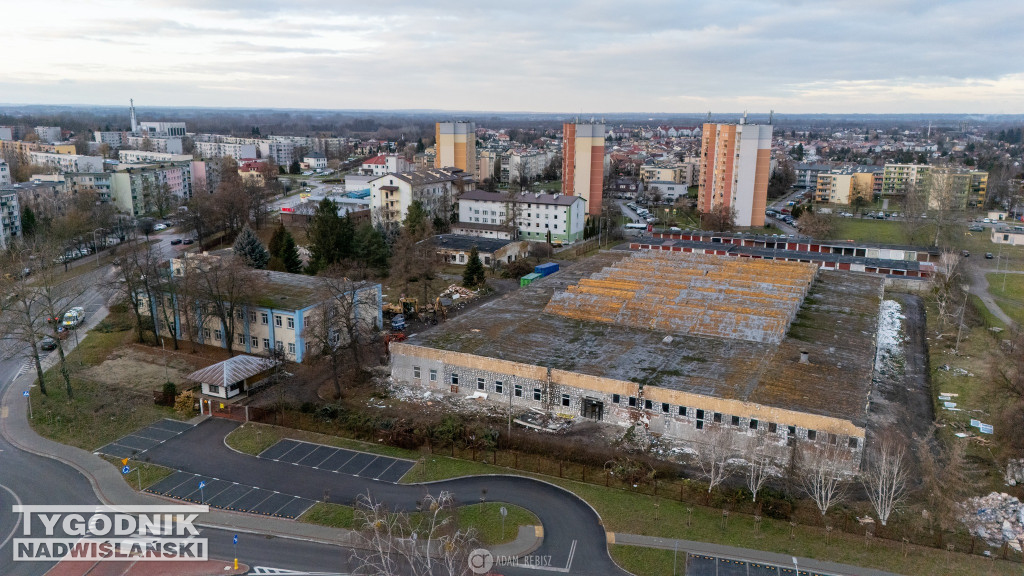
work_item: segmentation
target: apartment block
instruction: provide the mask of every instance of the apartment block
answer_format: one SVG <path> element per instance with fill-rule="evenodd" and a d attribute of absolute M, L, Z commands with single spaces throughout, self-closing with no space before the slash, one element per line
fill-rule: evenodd
<path fill-rule="evenodd" d="M 586 216 L 586 202 L 581 197 L 558 194 L 526 193 L 521 195 L 511 195 L 481 190 L 472 190 L 464 193 L 459 199 L 459 225 L 461 229 L 473 228 L 501 230 L 512 227 L 519 231 L 519 237 L 525 240 L 546 241 L 550 232 L 552 242 L 569 243 L 582 239 Z"/>
<path fill-rule="evenodd" d="M 140 136 L 129 135 L 124 138 L 125 145 L 132 148 L 140 150 L 146 150 L 163 153 L 181 154 L 183 151 L 183 146 L 181 137 L 162 137 Z"/>
<path fill-rule="evenodd" d="M 57 143 L 62 141 L 62 132 L 60 127 L 46 126 L 37 126 L 33 129 L 40 141 L 46 143 Z"/>
<path fill-rule="evenodd" d="M 138 217 L 156 209 L 157 195 L 165 191 L 179 200 L 186 200 L 192 196 L 191 163 L 169 163 L 167 164 L 140 164 L 120 166 L 116 172 L 112 173 L 110 190 L 112 199 L 120 210 Z"/>
<path fill-rule="evenodd" d="M 188 162 L 192 160 L 193 156 L 184 154 L 176 154 L 164 152 L 137 150 L 118 150 L 118 160 L 123 163 L 167 162 Z"/>
<path fill-rule="evenodd" d="M 773 130 L 772 125 L 740 124 L 704 124 L 702 134 L 702 147 L 698 199 L 698 210 L 707 213 L 720 205 L 730 206 L 736 210 L 736 225 L 747 227 L 763 227 L 770 168 L 771 143 Z"/>
<path fill-rule="evenodd" d="M 94 141 L 99 144 L 105 144 L 112 148 L 119 148 L 126 144 L 127 133 L 120 131 L 97 131 L 92 133 Z"/>
<path fill-rule="evenodd" d="M 859 196 L 870 202 L 872 199 L 876 183 L 882 179 L 882 167 L 864 166 L 834 169 L 829 172 L 819 172 L 814 189 L 814 201 L 845 205 L 849 205 Z"/>
<path fill-rule="evenodd" d="M 257 157 L 256 145 L 244 143 L 218 142 L 200 142 L 194 142 L 195 153 L 200 157 L 205 158 L 210 158 L 231 157 L 237 160 Z"/>
<path fill-rule="evenodd" d="M 587 213 L 593 216 L 600 215 L 602 207 L 602 197 L 604 173 L 604 150 L 605 128 L 604 124 L 588 123 L 565 123 L 563 128 L 562 171 L 562 194 L 581 197 L 586 201 Z"/>
<path fill-rule="evenodd" d="M 0 186 L 4 186 L 12 184 L 13 181 L 9 166 L 4 160 L 0 159 Z"/>
<path fill-rule="evenodd" d="M 407 172 L 413 169 L 411 163 L 403 156 L 395 154 L 390 154 L 386 155 L 378 155 L 362 163 L 359 170 L 360 175 L 382 176 L 386 174 Z"/>
<path fill-rule="evenodd" d="M 96 172 L 103 171 L 104 165 L 103 158 L 98 156 L 88 156 L 73 154 L 63 154 L 47 152 L 29 152 L 29 160 L 31 163 L 54 168 L 62 172 Z"/>
<path fill-rule="evenodd" d="M 17 192 L 10 190 L 0 190 L 0 250 L 5 250 L 15 241 L 20 238 L 22 233 L 21 224 L 21 209 Z"/>
<path fill-rule="evenodd" d="M 437 122 L 435 130 L 435 151 L 434 168 L 456 168 L 474 175 L 476 174 L 477 165 L 475 123 L 471 122 Z"/>
<path fill-rule="evenodd" d="M 455 184 L 461 178 L 447 170 L 437 168 L 381 176 L 370 181 L 370 206 L 374 224 L 400 224 L 404 219 L 413 201 L 419 201 L 430 216 L 448 217 L 454 200 L 453 195 Z"/>

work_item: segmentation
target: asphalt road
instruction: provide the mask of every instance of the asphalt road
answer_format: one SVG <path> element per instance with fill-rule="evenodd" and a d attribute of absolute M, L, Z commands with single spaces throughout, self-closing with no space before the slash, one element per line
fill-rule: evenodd
<path fill-rule="evenodd" d="M 244 483 L 294 496 L 318 500 L 329 489 L 332 501 L 352 505 L 360 495 L 367 494 L 395 509 L 413 510 L 426 492 L 436 495 L 443 490 L 451 492 L 458 503 L 473 503 L 484 497 L 489 501 L 505 502 L 524 507 L 535 513 L 544 527 L 544 543 L 532 554 L 550 558 L 551 567 L 567 568 L 569 574 L 594 575 L 625 574 L 609 558 L 605 542 L 606 537 L 597 515 L 587 504 L 572 494 L 553 485 L 527 478 L 500 475 L 471 477 L 417 485 L 399 485 L 243 455 L 224 446 L 223 438 L 239 425 L 234 421 L 212 419 L 146 452 L 150 461 L 165 466 L 226 481 Z M 501 570 L 505 574 L 536 574 L 536 569 L 506 567 Z M 321 570 L 333 568 L 325 565 Z"/>

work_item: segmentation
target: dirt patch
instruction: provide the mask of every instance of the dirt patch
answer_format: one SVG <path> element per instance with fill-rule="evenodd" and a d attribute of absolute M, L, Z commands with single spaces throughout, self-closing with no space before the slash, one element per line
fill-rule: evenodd
<path fill-rule="evenodd" d="M 100 383 L 142 391 L 162 388 L 163 383 L 169 381 L 181 386 L 186 383 L 185 377 L 197 369 L 227 358 L 226 350 L 205 350 L 195 353 L 157 349 L 137 344 L 119 347 L 100 364 L 89 368 L 80 373 L 81 377 Z"/>

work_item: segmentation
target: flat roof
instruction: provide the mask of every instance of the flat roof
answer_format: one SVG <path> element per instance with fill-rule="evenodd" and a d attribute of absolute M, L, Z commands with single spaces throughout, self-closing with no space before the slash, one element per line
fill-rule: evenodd
<path fill-rule="evenodd" d="M 882 277 L 821 270 L 782 341 L 776 344 L 676 334 L 666 343 L 668 332 L 572 318 L 543 312 L 552 296 L 631 255 L 629 251 L 607 251 L 582 261 L 408 339 L 411 344 L 548 367 L 719 398 L 738 400 L 848 420 L 859 426 L 865 425 L 867 396 L 870 390 Z M 801 350 L 810 353 L 810 364 L 799 364 Z"/>

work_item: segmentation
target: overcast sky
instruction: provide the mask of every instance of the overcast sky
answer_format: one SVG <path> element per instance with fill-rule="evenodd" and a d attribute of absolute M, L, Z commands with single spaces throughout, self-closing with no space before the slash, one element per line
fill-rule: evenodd
<path fill-rule="evenodd" d="M 1017 0 L 944 1 L 940 0 L 776 1 L 605 1 L 514 0 L 505 2 L 437 0 L 344 2 L 336 0 L 148 0 L 144 2 L 61 0 L 0 0 L 4 29 L 0 41 L 8 57 L 0 68 L 0 103 L 81 104 L 123 104 L 133 97 L 137 105 L 357 109 L 427 109 L 562 112 L 685 112 L 878 113 L 1024 113 L 1024 2 Z"/>

